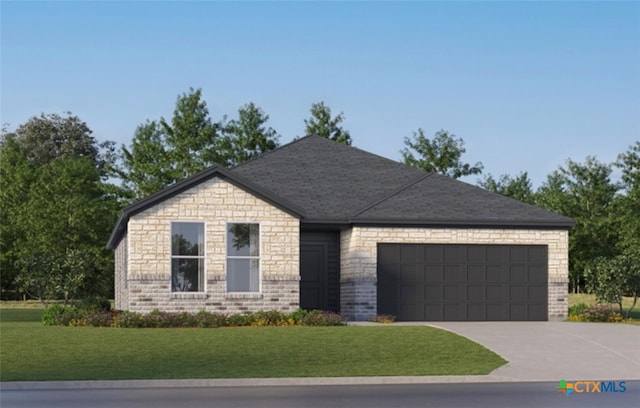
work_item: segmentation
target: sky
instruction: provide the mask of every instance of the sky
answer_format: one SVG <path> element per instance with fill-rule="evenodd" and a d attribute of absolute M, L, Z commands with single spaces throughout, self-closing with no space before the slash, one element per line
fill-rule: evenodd
<path fill-rule="evenodd" d="M 399 161 L 404 139 L 421 127 L 429 137 L 442 128 L 464 139 L 467 152 L 462 158 L 469 163 L 483 162 L 485 174 L 514 176 L 526 170 L 536 187 L 569 158 L 582 163 L 589 154 L 609 163 L 640 138 L 640 2 L 421 2 L 325 2 L 103 1 L 45 2 L 0 0 L 0 121 L 12 130 L 38 114 L 72 112 L 86 122 L 99 141 L 112 140 L 129 146 L 136 127 L 148 119 L 171 118 L 177 96 L 192 88 L 201 88 L 213 120 L 236 116 L 239 107 L 252 101 L 270 116 L 268 124 L 279 132 L 281 145 L 304 135 L 304 121 L 313 102 L 325 101 L 335 115 L 344 111 L 343 127 L 351 132 L 354 146 Z M 478 175 L 463 179 L 475 184 Z"/>

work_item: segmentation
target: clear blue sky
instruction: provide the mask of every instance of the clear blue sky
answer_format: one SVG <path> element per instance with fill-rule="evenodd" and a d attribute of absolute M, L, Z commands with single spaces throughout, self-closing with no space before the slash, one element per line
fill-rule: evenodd
<path fill-rule="evenodd" d="M 443 128 L 466 140 L 467 162 L 483 161 L 486 173 L 515 175 L 528 170 L 535 187 L 568 158 L 583 162 L 588 154 L 608 163 L 640 137 L 640 2 L 262 2 L 18 2 L 0 1 L 1 24 L 1 120 L 13 129 L 33 115 L 71 111 L 87 122 L 97 139 L 129 144 L 136 126 L 148 119 L 171 116 L 176 97 L 191 87 L 202 88 L 212 117 L 235 116 L 238 107 L 252 100 L 270 116 L 270 125 L 281 134 L 281 144 L 303 134 L 311 103 L 324 100 L 336 114 L 343 110 L 355 146 L 399 161 L 404 137 L 421 127 L 430 135 Z"/>

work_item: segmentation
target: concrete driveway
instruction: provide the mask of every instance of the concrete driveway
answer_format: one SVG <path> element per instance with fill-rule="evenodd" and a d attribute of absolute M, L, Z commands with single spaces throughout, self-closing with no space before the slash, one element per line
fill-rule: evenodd
<path fill-rule="evenodd" d="M 516 380 L 526 380 L 557 381 L 561 379 L 570 380 L 640 380 L 640 326 L 620 324 L 552 322 L 438 322 L 430 325 L 448 330 L 473 340 L 492 350 L 510 362 L 490 374 L 510 378 Z"/>

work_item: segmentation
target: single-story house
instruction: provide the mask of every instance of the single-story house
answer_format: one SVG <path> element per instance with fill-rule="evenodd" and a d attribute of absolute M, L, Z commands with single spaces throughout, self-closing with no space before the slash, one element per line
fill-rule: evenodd
<path fill-rule="evenodd" d="M 307 136 L 232 168 L 210 167 L 124 209 L 109 239 L 108 247 L 115 250 L 115 296 L 117 309 L 146 312 L 156 309 L 171 311 L 213 311 L 231 314 L 273 309 L 290 312 L 298 308 L 336 311 L 358 321 L 377 314 L 391 314 L 404 321 L 475 320 L 546 320 L 566 317 L 568 305 L 568 231 L 574 223 L 571 219 L 438 174 L 428 173 L 359 149 L 316 136 Z"/>

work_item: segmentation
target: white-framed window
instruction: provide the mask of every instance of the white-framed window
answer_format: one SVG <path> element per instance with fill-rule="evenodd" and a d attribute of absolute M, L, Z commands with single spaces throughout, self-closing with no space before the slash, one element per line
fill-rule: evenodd
<path fill-rule="evenodd" d="M 258 223 L 227 223 L 227 271 L 226 275 L 227 287 L 227 292 L 260 292 L 260 229 Z"/>
<path fill-rule="evenodd" d="M 205 259 L 205 224 L 202 222 L 171 222 L 171 292 L 205 292 L 205 287 L 204 267 Z"/>

